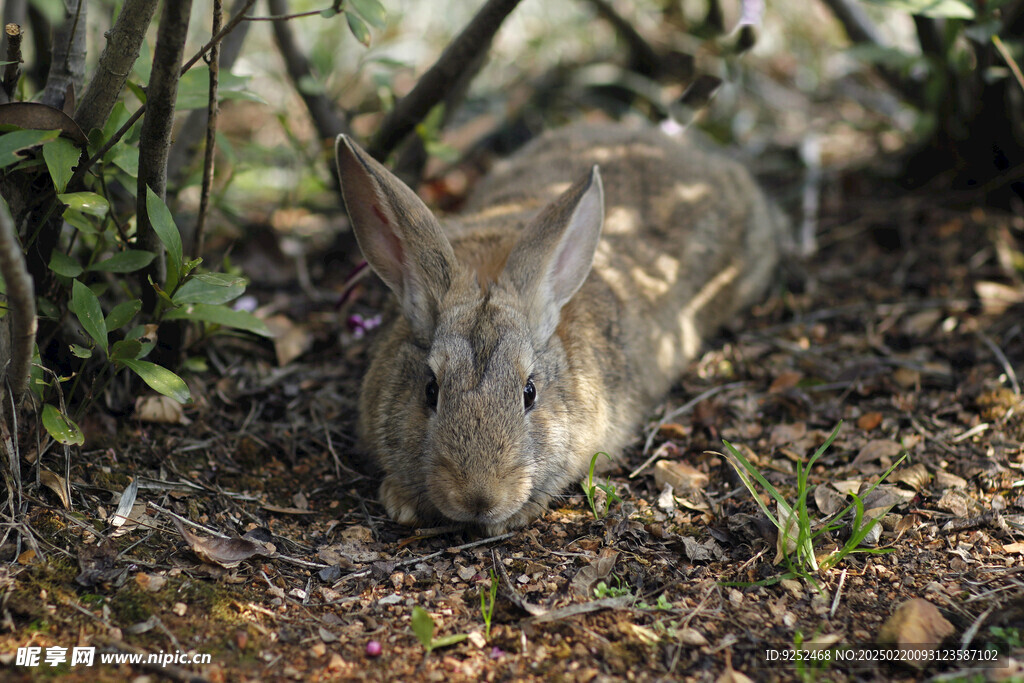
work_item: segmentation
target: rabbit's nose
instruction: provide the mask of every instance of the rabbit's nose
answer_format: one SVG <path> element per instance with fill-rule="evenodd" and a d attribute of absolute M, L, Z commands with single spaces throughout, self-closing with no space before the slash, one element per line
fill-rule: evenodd
<path fill-rule="evenodd" d="M 483 491 L 477 491 L 471 493 L 466 497 L 465 502 L 466 508 L 475 516 L 480 517 L 492 510 L 495 505 L 494 497 L 490 493 Z"/>

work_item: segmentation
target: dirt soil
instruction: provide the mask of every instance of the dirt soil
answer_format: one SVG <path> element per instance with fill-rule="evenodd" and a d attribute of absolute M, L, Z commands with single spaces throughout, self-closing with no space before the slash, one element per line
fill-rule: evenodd
<path fill-rule="evenodd" d="M 1024 653 L 1024 410 L 1015 369 L 1024 368 L 1023 289 L 1009 275 L 1022 221 L 993 212 L 939 208 L 926 197 L 877 198 L 869 184 L 840 179 L 823 194 L 818 256 L 788 265 L 783 281 L 767 301 L 736 322 L 693 365 L 609 478 L 614 497 L 598 488 L 595 515 L 580 489 L 568 492 L 542 519 L 515 533 L 489 540 L 468 529 L 414 530 L 393 524 L 375 498 L 379 475 L 359 454 L 353 431 L 358 384 L 373 332 L 357 340 L 344 320 L 375 315 L 383 289 L 369 279 L 343 311 L 284 285 L 268 295 L 302 355 L 279 367 L 270 344 L 224 338 L 204 348 L 212 371 L 189 380 L 197 403 L 184 412 L 189 424 L 160 424 L 131 417 L 87 419 L 88 442 L 63 474 L 62 454 L 52 449 L 43 459 L 41 486 L 30 486 L 37 470 L 26 462 L 27 516 L 35 541 L 6 539 L 0 571 L 0 659 L 3 679 L 149 680 L 478 680 L 657 681 L 1005 679 L 1019 676 Z M 853 554 L 807 578 L 788 576 L 776 531 L 722 454 L 728 439 L 792 502 L 798 497 L 796 472 L 841 421 L 837 438 L 809 472 L 808 516 L 815 527 L 860 492 L 867 517 L 881 520 L 867 546 L 888 552 Z M 900 604 L 917 597 L 937 609 L 903 613 L 883 630 L 892 638 L 1000 653 L 999 667 L 970 672 L 963 661 L 925 664 L 792 662 L 796 643 L 869 651 Z M 99 664 L 101 653 L 209 653 L 209 664 Z M 95 665 L 45 664 L 50 647 L 96 646 Z M 850 516 L 815 542 L 820 563 L 850 537 Z M 414 608 L 427 611 L 416 620 L 441 642 L 429 654 L 412 629 Z M 112 525 L 122 496 L 131 504 L 130 481 L 139 484 L 128 523 Z M 480 604 L 494 581 L 497 597 L 488 633 Z M 17 648 L 42 647 L 39 666 L 18 665 Z M 907 457 L 877 490 L 865 491 L 905 453 Z M 66 505 L 55 492 L 66 475 L 72 490 Z"/>

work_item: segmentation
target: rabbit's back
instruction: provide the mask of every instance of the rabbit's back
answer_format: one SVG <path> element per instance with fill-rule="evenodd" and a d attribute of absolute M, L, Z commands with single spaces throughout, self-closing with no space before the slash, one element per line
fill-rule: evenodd
<path fill-rule="evenodd" d="M 696 353 L 704 339 L 763 293 L 776 266 L 785 227 L 783 218 L 768 201 L 748 171 L 732 159 L 689 140 L 676 140 L 653 128 L 633 129 L 620 124 L 581 124 L 543 134 L 493 170 L 480 184 L 460 220 L 450 223 L 456 253 L 483 271 L 500 271 L 504 252 L 514 244 L 515 230 L 596 164 L 600 168 L 604 189 L 605 216 L 603 232 L 590 277 L 564 314 L 568 326 L 575 315 L 606 315 L 617 319 L 621 331 L 615 342 L 624 345 L 641 405 L 658 400 Z"/>

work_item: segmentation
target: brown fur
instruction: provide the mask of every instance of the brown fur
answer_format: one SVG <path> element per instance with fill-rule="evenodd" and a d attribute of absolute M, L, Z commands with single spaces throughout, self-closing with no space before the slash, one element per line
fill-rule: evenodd
<path fill-rule="evenodd" d="M 359 399 L 361 437 L 386 472 L 380 495 L 392 518 L 407 525 L 446 518 L 480 524 L 493 533 L 523 525 L 542 513 L 551 498 L 582 477 L 595 451 L 617 455 L 699 349 L 705 337 L 764 292 L 776 265 L 786 226 L 743 167 L 721 156 L 651 130 L 632 130 L 620 125 L 569 127 L 540 137 L 498 168 L 481 185 L 462 216 L 447 220 L 443 228 L 408 188 L 345 139 L 338 138 L 338 164 L 347 206 L 364 255 L 397 295 L 402 312 L 381 335 Z M 534 406 L 526 411 L 523 390 L 530 378 L 537 391 Z M 436 376 L 438 405 L 431 409 L 426 388 Z"/>

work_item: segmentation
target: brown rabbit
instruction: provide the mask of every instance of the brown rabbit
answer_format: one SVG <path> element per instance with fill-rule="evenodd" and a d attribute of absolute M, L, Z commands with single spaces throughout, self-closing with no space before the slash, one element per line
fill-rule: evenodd
<path fill-rule="evenodd" d="M 337 138 L 336 155 L 345 202 L 360 246 L 371 266 L 396 295 L 401 312 L 380 337 L 360 397 L 360 436 L 386 472 L 379 495 L 393 519 L 409 526 L 448 519 L 476 523 L 493 535 L 525 524 L 543 513 L 549 501 L 585 474 L 592 456 L 600 450 L 615 456 L 636 434 L 642 419 L 666 393 L 709 334 L 764 292 L 777 263 L 785 225 L 744 167 L 693 144 L 674 140 L 657 131 L 608 124 L 573 126 L 540 136 L 484 179 L 464 214 L 439 222 L 413 192 L 345 136 Z"/>

